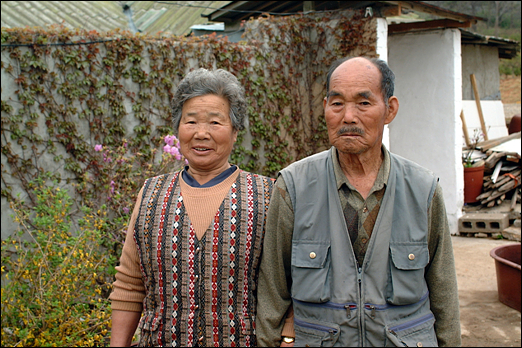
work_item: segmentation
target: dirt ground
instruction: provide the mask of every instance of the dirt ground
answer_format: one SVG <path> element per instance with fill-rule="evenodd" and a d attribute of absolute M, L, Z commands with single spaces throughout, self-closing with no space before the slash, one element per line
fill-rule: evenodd
<path fill-rule="evenodd" d="M 520 104 L 521 100 L 521 77 L 517 76 L 503 75 L 500 80 L 500 85 L 501 99 L 504 104 L 512 104 L 516 103 Z"/>
<path fill-rule="evenodd" d="M 513 241 L 487 238 L 453 236 L 452 239 L 456 265 L 459 290 L 462 342 L 462 347 L 521 347 L 521 313 L 505 305 L 498 300 L 498 295 L 496 279 L 495 261 L 490 255 L 490 250 L 501 245 L 518 243 Z"/>
<path fill-rule="evenodd" d="M 518 243 L 513 241 L 487 238 L 452 236 L 459 290 L 462 342 L 462 347 L 521 347 L 521 313 L 505 305 L 498 300 L 495 263 L 494 259 L 490 255 L 490 250 L 501 245 Z M 506 115 L 506 121 L 516 113 L 520 113 L 521 95 L 521 76 L 502 76 L 500 82 L 501 99 L 505 105 L 505 109 L 510 111 Z"/>
<path fill-rule="evenodd" d="M 507 104 L 513 104 L 517 103 L 520 104 L 520 88 L 521 82 L 520 76 L 504 75 L 500 77 L 500 98 L 502 99 L 502 103 Z"/>

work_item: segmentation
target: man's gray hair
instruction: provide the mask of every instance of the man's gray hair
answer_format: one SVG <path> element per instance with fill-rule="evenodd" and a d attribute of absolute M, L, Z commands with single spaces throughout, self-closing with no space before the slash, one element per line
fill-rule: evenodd
<path fill-rule="evenodd" d="M 393 72 L 389 67 L 387 63 L 381 59 L 375 58 L 361 57 L 366 59 L 372 63 L 378 68 L 381 74 L 381 90 L 386 106 L 388 106 L 388 99 L 394 95 L 394 86 L 395 76 Z M 358 57 L 344 57 L 346 58 L 341 58 L 333 62 L 330 67 L 327 76 L 327 83 L 326 81 L 327 92 L 328 94 L 330 87 L 330 80 L 333 73 L 341 64 L 349 60 Z"/>
<path fill-rule="evenodd" d="M 246 114 L 246 100 L 244 94 L 244 89 L 235 76 L 229 72 L 221 69 L 211 71 L 204 68 L 199 68 L 188 73 L 180 83 L 176 92 L 172 100 L 174 129 L 178 132 L 180 122 L 184 103 L 193 98 L 210 94 L 220 96 L 228 100 L 230 106 L 230 110 L 229 114 L 233 129 L 238 131 L 244 129 L 244 118 Z"/>

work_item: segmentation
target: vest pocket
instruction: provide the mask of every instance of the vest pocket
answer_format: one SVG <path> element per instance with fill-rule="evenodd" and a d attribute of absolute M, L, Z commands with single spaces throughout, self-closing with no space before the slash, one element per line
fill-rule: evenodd
<path fill-rule="evenodd" d="M 428 263 L 429 255 L 427 244 L 423 242 L 417 243 L 413 242 L 401 243 L 392 243 L 390 245 L 390 281 L 388 287 L 387 302 L 396 305 L 403 305 L 418 302 L 427 291 L 427 287 L 424 277 L 425 268 Z"/>
<path fill-rule="evenodd" d="M 423 316 L 409 320 L 399 324 L 395 324 L 386 327 L 386 332 L 387 338 L 385 346 L 410 347 L 437 347 L 438 344 L 434 327 L 435 319 L 432 313 L 430 313 Z"/>
<path fill-rule="evenodd" d="M 296 336 L 294 346 L 297 347 L 332 347 L 338 340 L 340 332 L 340 327 L 336 324 L 325 322 L 317 322 L 309 320 L 304 321 L 294 318 L 294 327 Z"/>
<path fill-rule="evenodd" d="M 330 284 L 329 277 L 330 255 L 329 257 L 330 244 L 313 241 L 293 241 L 292 250 L 292 288 L 291 292 L 294 299 L 306 302 L 319 303 L 330 301 Z"/>
<path fill-rule="evenodd" d="M 252 319 L 248 317 L 241 316 L 240 322 L 241 328 L 239 337 L 239 341 L 240 347 L 253 346 L 257 346 L 256 335 L 255 337 L 254 331 L 254 327 Z"/>
<path fill-rule="evenodd" d="M 157 331 L 161 322 L 162 318 L 161 316 L 154 312 L 150 311 L 151 312 L 145 312 L 141 318 L 138 326 L 140 330 L 140 339 L 139 346 L 154 346 L 158 343 L 154 341 L 158 339 L 158 333 L 154 334 L 155 331 Z"/>

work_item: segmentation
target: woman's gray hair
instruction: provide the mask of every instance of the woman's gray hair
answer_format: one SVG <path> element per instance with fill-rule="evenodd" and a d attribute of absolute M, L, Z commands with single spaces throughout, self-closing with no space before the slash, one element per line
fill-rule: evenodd
<path fill-rule="evenodd" d="M 230 107 L 229 115 L 234 130 L 238 131 L 244 129 L 244 118 L 247 110 L 244 89 L 235 76 L 229 72 L 222 69 L 211 71 L 204 68 L 200 68 L 188 73 L 180 83 L 172 99 L 174 128 L 177 134 L 182 114 L 182 109 L 185 102 L 193 98 L 210 94 L 220 96 L 228 100 Z"/>

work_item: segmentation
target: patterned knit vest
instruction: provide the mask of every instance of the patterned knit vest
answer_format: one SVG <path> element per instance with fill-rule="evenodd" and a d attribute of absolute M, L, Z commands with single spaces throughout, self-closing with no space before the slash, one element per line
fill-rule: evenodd
<path fill-rule="evenodd" d="M 134 228 L 134 237 L 140 259 L 140 265 L 146 289 L 143 315 L 140 322 L 141 336 L 139 346 L 256 346 L 255 327 L 256 294 L 259 264 L 267 210 L 274 179 L 241 171 L 225 197 L 201 241 L 197 239 L 189 217 L 186 212 L 179 184 L 180 172 L 160 176 L 147 180 L 144 185 L 143 197 L 139 215 Z"/>

